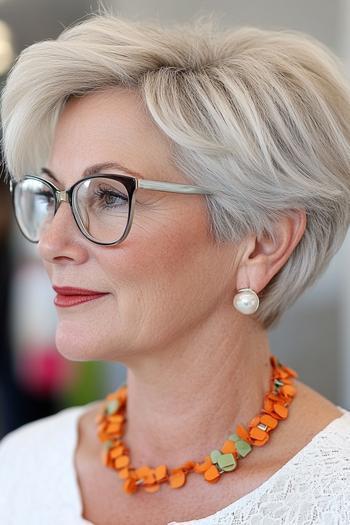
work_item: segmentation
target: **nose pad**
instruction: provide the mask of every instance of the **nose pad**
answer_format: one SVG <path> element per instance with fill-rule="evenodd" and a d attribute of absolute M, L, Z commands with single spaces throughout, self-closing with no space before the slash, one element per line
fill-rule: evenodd
<path fill-rule="evenodd" d="M 69 196 L 67 192 L 68 191 L 63 190 L 57 193 L 59 194 L 57 195 L 58 199 L 58 205 L 57 210 L 62 202 L 65 202 L 70 203 Z"/>
<path fill-rule="evenodd" d="M 67 203 L 71 209 L 71 213 L 73 214 L 73 211 L 71 206 L 70 205 L 70 200 L 67 191 L 64 190 L 56 192 L 57 202 L 57 208 L 56 208 L 54 216 L 56 215 L 60 207 L 63 202 Z"/>

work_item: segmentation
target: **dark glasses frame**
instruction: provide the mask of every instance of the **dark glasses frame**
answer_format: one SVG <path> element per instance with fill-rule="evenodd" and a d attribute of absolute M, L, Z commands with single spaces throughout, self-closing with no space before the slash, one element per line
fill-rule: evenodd
<path fill-rule="evenodd" d="M 104 246 L 108 246 L 120 244 L 126 238 L 130 231 L 132 225 L 135 209 L 135 203 L 136 193 L 138 188 L 147 189 L 154 191 L 159 191 L 186 194 L 197 194 L 210 195 L 215 193 L 201 186 L 200 186 L 140 179 L 131 175 L 103 173 L 100 173 L 77 180 L 71 187 L 66 190 L 61 190 L 55 186 L 52 182 L 38 176 L 30 175 L 26 175 L 21 180 L 10 179 L 9 185 L 12 198 L 12 204 L 17 224 L 21 232 L 28 241 L 36 244 L 40 241 L 33 240 L 27 237 L 20 225 L 17 215 L 15 201 L 15 194 L 16 188 L 23 180 L 35 180 L 45 184 L 52 190 L 55 200 L 54 217 L 62 202 L 66 202 L 70 205 L 72 214 L 76 224 L 81 233 L 89 240 L 95 244 Z M 75 203 L 76 188 L 84 181 L 98 178 L 103 178 L 117 181 L 124 185 L 128 195 L 129 200 L 129 204 L 127 224 L 123 234 L 118 240 L 110 242 L 100 242 L 93 238 L 85 228 Z M 51 171 L 42 167 L 42 173 L 53 175 Z"/>

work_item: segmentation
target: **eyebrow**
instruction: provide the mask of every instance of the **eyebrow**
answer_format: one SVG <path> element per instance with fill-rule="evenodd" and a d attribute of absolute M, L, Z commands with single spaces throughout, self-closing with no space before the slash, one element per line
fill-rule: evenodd
<path fill-rule="evenodd" d="M 86 168 L 83 172 L 82 177 L 83 178 L 89 177 L 108 169 L 114 169 L 119 171 L 123 171 L 125 173 L 135 177 L 144 179 L 144 177 L 139 173 L 126 167 L 121 164 L 117 162 L 113 161 L 114 162 L 106 162 L 95 164 Z M 56 182 L 60 184 L 60 182 L 51 170 L 45 167 L 44 166 L 41 170 Z"/>

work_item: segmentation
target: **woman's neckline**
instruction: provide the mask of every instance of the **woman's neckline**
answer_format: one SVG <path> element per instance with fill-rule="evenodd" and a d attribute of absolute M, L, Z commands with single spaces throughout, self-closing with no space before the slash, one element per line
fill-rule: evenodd
<path fill-rule="evenodd" d="M 267 479 L 257 487 L 240 498 L 226 506 L 216 511 L 215 513 L 199 519 L 182 522 L 171 521 L 165 525 L 188 525 L 194 523 L 201 523 L 201 520 L 213 518 L 220 513 L 224 513 L 242 505 L 248 500 L 259 495 L 265 488 L 283 474 L 284 470 L 296 461 L 300 455 L 304 454 L 307 449 L 326 432 L 333 428 L 333 426 L 338 425 L 345 417 L 350 416 L 350 411 L 337 405 L 337 407 L 343 414 L 329 422 L 326 426 L 313 436 L 311 440 L 292 457 Z M 72 470 L 72 484 L 76 493 L 77 512 L 82 522 L 87 525 L 94 525 L 82 517 L 83 509 L 83 505 L 74 462 L 76 450 L 78 444 L 79 420 L 80 416 L 91 406 L 98 403 L 100 401 L 94 401 L 84 405 L 71 407 L 66 410 L 72 410 L 73 422 L 73 435 L 74 439 L 70 459 Z"/>

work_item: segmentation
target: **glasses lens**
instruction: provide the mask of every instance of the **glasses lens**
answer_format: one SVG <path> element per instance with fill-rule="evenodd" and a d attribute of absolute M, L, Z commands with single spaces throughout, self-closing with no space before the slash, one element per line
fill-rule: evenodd
<path fill-rule="evenodd" d="M 17 221 L 22 232 L 31 242 L 38 242 L 40 237 L 41 232 L 45 225 L 53 218 L 55 210 L 55 199 L 53 191 L 49 185 L 42 181 L 28 178 L 18 182 L 15 188 L 14 195 L 14 208 Z"/>
<path fill-rule="evenodd" d="M 78 212 L 81 227 L 95 240 L 102 243 L 110 243 L 118 241 L 123 235 L 127 227 L 129 212 L 129 196 L 126 187 L 119 181 L 107 178 L 99 177 L 84 180 L 77 186 L 73 198 L 75 206 Z"/>

